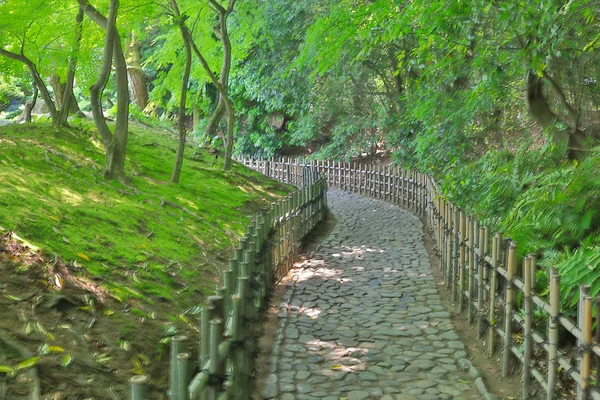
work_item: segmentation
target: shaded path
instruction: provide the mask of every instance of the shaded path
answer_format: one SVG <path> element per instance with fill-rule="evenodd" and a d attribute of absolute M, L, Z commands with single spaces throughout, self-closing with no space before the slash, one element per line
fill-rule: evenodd
<path fill-rule="evenodd" d="M 331 189 L 328 194 L 329 206 L 338 222 L 327 238 L 323 240 L 305 267 L 294 271 L 295 285 L 289 287 L 280 306 L 279 321 L 270 367 L 271 372 L 263 391 L 264 397 L 287 400 L 302 399 L 352 400 L 376 398 L 391 400 L 483 399 L 471 383 L 477 376 L 475 368 L 471 368 L 471 378 L 458 367 L 470 367 L 463 344 L 454 330 L 448 312 L 444 309 L 433 278 L 429 271 L 429 258 L 423 243 L 422 225 L 416 216 L 383 202 Z"/>

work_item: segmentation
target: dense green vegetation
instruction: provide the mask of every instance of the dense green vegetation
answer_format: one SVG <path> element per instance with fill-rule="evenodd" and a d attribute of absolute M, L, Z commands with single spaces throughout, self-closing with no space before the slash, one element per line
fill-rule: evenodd
<path fill-rule="evenodd" d="M 141 4 L 132 0 L 80 0 L 76 2 L 7 0 L 0 3 L 0 37 L 0 107 L 15 95 L 31 100 L 34 93 L 44 101 L 55 125 L 73 124 L 62 115 L 94 110 L 99 142 L 105 153 L 104 176 L 125 182 L 138 179 L 136 165 L 119 165 L 126 153 L 128 115 L 178 122 L 180 144 L 185 142 L 188 132 L 201 144 L 223 150 L 226 162 L 232 152 L 265 157 L 300 154 L 318 158 L 388 160 L 435 175 L 449 198 L 520 244 L 520 253 L 539 252 L 542 265 L 560 267 L 566 294 L 572 294 L 580 282 L 592 284 L 592 294 L 600 293 L 598 255 L 600 219 L 598 202 L 600 181 L 595 173 L 599 160 L 600 87 L 598 81 L 600 58 L 600 6 L 586 0 L 555 0 L 502 2 L 446 0 L 421 1 L 353 0 L 263 1 L 173 0 Z M 172 181 L 185 180 L 186 166 L 180 162 L 173 168 Z M 103 126 L 103 111 L 116 119 L 114 134 Z M 124 89 L 122 54 L 129 73 L 129 96 Z M 564 296 L 576 302 L 577 296 Z"/>

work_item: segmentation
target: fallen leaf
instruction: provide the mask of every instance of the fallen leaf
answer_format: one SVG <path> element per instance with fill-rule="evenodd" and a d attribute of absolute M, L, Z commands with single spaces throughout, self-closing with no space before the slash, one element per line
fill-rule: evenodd
<path fill-rule="evenodd" d="M 54 278 L 55 284 L 57 288 L 62 289 L 64 285 L 64 282 L 60 274 L 55 274 Z"/>
<path fill-rule="evenodd" d="M 334 370 L 339 370 L 343 367 L 339 364 L 334 364 L 336 365 L 332 365 L 330 368 L 330 369 L 336 371 Z"/>
<path fill-rule="evenodd" d="M 77 257 L 78 256 L 86 261 L 90 261 L 90 260 L 89 256 L 83 253 L 77 253 Z"/>
<path fill-rule="evenodd" d="M 57 216 L 52 215 L 50 216 L 49 217 L 49 218 L 57 222 L 60 222 L 60 218 Z"/>
<path fill-rule="evenodd" d="M 40 362 L 40 358 L 38 357 L 33 357 L 23 361 L 17 365 L 17 370 L 20 370 L 30 368 L 34 366 Z"/>
<path fill-rule="evenodd" d="M 49 352 L 60 353 L 64 352 L 65 351 L 64 348 L 63 348 L 59 346 L 49 346 L 48 349 Z"/>
<path fill-rule="evenodd" d="M 71 355 L 67 354 L 65 354 L 61 359 L 60 363 L 62 367 L 67 367 L 73 362 L 73 358 Z"/>
<path fill-rule="evenodd" d="M 107 354 L 103 354 L 96 356 L 96 362 L 101 363 L 105 363 L 111 360 L 111 357 Z"/>

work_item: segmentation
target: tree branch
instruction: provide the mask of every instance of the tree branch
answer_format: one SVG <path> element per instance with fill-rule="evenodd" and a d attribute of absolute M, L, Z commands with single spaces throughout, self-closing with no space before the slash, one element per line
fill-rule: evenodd
<path fill-rule="evenodd" d="M 97 24 L 106 30 L 108 22 L 107 18 L 98 11 L 94 6 L 90 4 L 88 0 L 77 0 L 79 4 L 83 9 L 86 15 L 91 19 Z"/>
<path fill-rule="evenodd" d="M 555 80 L 545 71 L 543 71 L 543 75 L 545 79 L 549 82 L 558 95 L 560 99 L 562 104 L 566 107 L 568 111 L 569 117 L 573 118 L 576 122 L 578 115 L 578 113 L 569 102 L 566 97 L 565 93 Z"/>
<path fill-rule="evenodd" d="M 226 13 L 227 10 L 215 0 L 209 0 L 209 2 L 212 6 L 216 8 L 216 10 L 220 13 Z"/>

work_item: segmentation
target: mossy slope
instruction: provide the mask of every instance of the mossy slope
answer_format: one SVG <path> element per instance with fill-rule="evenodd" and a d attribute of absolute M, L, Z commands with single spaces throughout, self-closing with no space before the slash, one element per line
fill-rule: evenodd
<path fill-rule="evenodd" d="M 127 380 L 132 374 L 147 373 L 153 378 L 154 393 L 164 392 L 166 381 L 166 360 L 168 337 L 175 334 L 186 334 L 197 340 L 198 310 L 205 297 L 213 292 L 229 255 L 244 231 L 250 217 L 292 189 L 236 164 L 229 172 L 222 172 L 220 160 L 213 166 L 215 155 L 203 154 L 191 160 L 192 148 L 188 148 L 179 185 L 168 183 L 174 163 L 176 140 L 172 133 L 135 124 L 130 127 L 126 165 L 129 181 L 125 184 L 103 179 L 104 151 L 89 121 L 79 121 L 76 127 L 60 130 L 44 124 L 0 126 L 0 232 L 4 241 L 0 244 L 0 272 L 4 278 L 0 290 L 1 323 L 0 341 L 19 343 L 38 359 L 37 367 L 43 394 L 51 394 L 55 387 L 65 396 L 94 395 L 104 399 L 115 393 L 127 397 Z M 4 354 L 0 367 L 14 366 L 24 360 L 14 351 Z M 9 382 L 9 391 L 19 398 L 18 378 Z M 67 367 L 60 368 L 64 353 L 76 360 Z M 30 257 L 22 242 L 40 250 L 35 257 Z M 59 357 L 47 352 L 47 348 L 62 349 Z M 74 382 L 80 376 L 88 376 L 78 384 Z M 72 382 L 67 387 L 59 382 Z"/>
<path fill-rule="evenodd" d="M 0 227 L 13 232 L 49 254 L 55 254 L 89 272 L 92 278 L 102 282 L 113 296 L 123 301 L 133 297 L 152 303 L 158 298 L 172 300 L 178 291 L 206 293 L 212 291 L 215 274 L 242 233 L 249 216 L 285 192 L 286 188 L 238 165 L 225 174 L 218 164 L 213 166 L 214 155 L 204 154 L 197 160 L 185 159 L 180 185 L 168 184 L 174 160 L 175 141 L 172 135 L 145 127 L 132 126 L 128 144 L 127 171 L 132 179 L 129 183 L 107 182 L 102 177 L 104 154 L 101 144 L 87 123 L 82 123 L 78 128 L 62 130 L 45 125 L 23 126 L 14 125 L 0 128 Z"/>

